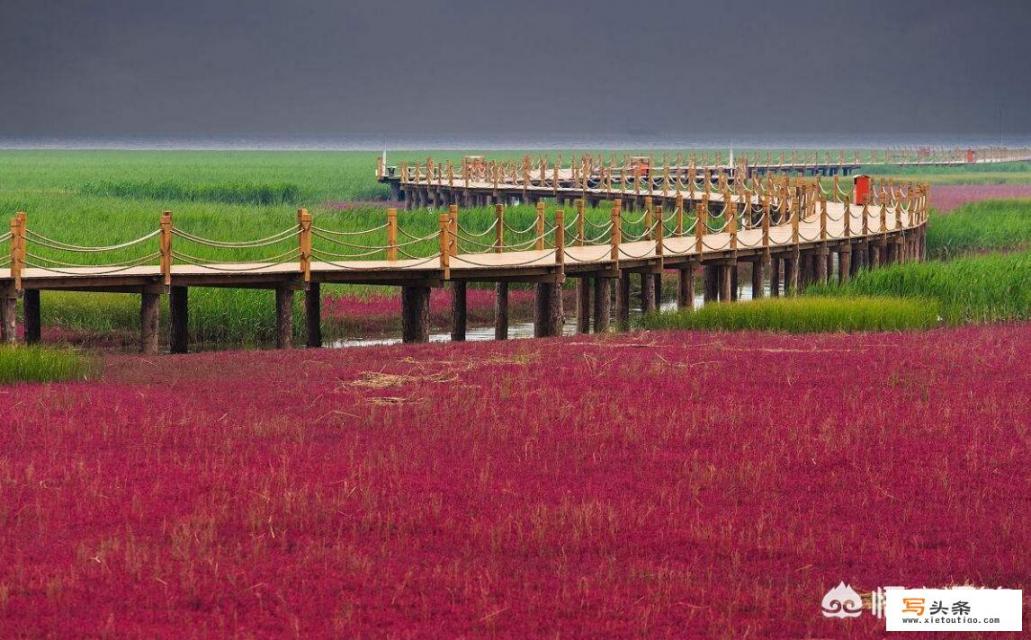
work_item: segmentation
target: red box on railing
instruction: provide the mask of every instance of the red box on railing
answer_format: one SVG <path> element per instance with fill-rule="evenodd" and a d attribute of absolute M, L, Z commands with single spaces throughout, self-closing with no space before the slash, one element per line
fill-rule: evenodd
<path fill-rule="evenodd" d="M 861 205 L 868 201 L 870 190 L 870 177 L 866 175 L 856 175 L 854 178 L 854 204 Z"/>

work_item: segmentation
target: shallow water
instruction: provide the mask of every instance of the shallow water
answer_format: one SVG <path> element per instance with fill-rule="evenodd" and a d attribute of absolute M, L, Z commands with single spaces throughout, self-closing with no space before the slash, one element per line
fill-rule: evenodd
<path fill-rule="evenodd" d="M 389 337 L 341 339 L 330 342 L 325 346 L 332 348 L 339 348 L 400 344 L 402 338 L 398 335 Z M 481 341 L 494 340 L 494 325 L 468 327 L 466 334 L 466 341 Z M 534 334 L 533 322 L 520 322 L 509 324 L 509 339 L 519 339 L 532 338 Z M 575 312 L 567 314 L 562 330 L 564 337 L 577 334 Z M 739 283 L 738 301 L 752 300 L 752 291 L 750 283 Z M 438 332 L 430 334 L 430 342 L 451 342 L 450 332 Z M 676 299 L 663 297 L 659 308 L 664 311 L 671 311 L 677 308 Z M 693 302 L 693 308 L 698 309 L 704 305 L 703 294 L 697 294 Z M 641 306 L 633 306 L 631 310 L 631 319 L 638 318 L 642 315 Z M 764 287 L 764 295 L 769 296 L 769 288 L 767 283 Z"/>

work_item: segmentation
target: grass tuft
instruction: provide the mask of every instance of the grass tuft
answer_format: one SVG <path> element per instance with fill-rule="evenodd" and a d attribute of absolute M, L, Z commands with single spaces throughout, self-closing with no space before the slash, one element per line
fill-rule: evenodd
<path fill-rule="evenodd" d="M 74 351 L 49 347 L 29 346 L 0 346 L 0 384 L 9 384 L 19 382 L 44 382 L 86 378 L 92 369 L 91 361 L 85 356 Z"/>
<path fill-rule="evenodd" d="M 806 292 L 834 296 L 894 296 L 936 301 L 944 320 L 950 324 L 969 322 L 977 323 L 1026 319 L 1031 318 L 1031 251 L 1013 254 L 972 256 L 946 261 L 933 261 L 895 265 L 862 272 L 844 286 L 833 284 L 813 286 Z"/>
<path fill-rule="evenodd" d="M 931 328 L 939 323 L 936 303 L 889 297 L 867 297 L 833 298 L 806 297 L 802 298 L 770 298 L 743 302 L 708 304 L 697 310 L 685 310 L 646 315 L 641 321 L 642 327 L 651 329 L 744 330 L 782 331 L 790 333 L 876 331 Z"/>

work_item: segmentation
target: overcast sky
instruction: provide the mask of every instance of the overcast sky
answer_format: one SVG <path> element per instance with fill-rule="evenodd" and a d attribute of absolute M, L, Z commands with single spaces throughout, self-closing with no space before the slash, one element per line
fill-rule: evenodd
<path fill-rule="evenodd" d="M 631 133 L 665 136 L 834 134 L 1029 135 L 1031 128 L 1031 1 L 706 1 L 591 0 L 445 1 L 253 0 L 248 2 L 208 0 L 0 0 L 0 136 L 267 135 L 616 135 Z"/>

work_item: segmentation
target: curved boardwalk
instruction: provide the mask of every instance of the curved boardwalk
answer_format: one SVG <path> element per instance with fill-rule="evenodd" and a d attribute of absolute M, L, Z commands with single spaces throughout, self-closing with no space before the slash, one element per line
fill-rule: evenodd
<path fill-rule="evenodd" d="M 175 226 L 168 212 L 153 233 L 109 247 L 80 247 L 33 232 L 27 215 L 17 214 L 0 240 L 10 248 L 0 258 L 0 307 L 4 340 L 15 340 L 15 297 L 24 296 L 26 339 L 32 343 L 40 338 L 40 290 L 124 292 L 141 295 L 141 351 L 152 353 L 159 349 L 159 303 L 161 295 L 170 295 L 171 322 L 168 345 L 173 352 L 186 352 L 189 287 L 234 287 L 275 289 L 278 346 L 291 346 L 293 292 L 304 291 L 308 346 L 320 346 L 320 283 L 369 283 L 402 287 L 403 339 L 413 343 L 429 339 L 429 289 L 449 282 L 453 289 L 454 340 L 465 337 L 465 292 L 468 281 L 497 283 L 496 337 L 507 337 L 507 284 L 521 282 L 536 284 L 535 336 L 558 335 L 564 314 L 560 286 L 567 277 L 577 278 L 577 323 L 580 331 L 607 331 L 612 320 L 624 327 L 629 320 L 631 273 L 641 277 L 641 308 L 655 309 L 662 272 L 669 269 L 679 274 L 679 302 L 686 305 L 694 298 L 695 270 L 702 270 L 706 300 L 734 300 L 739 263 L 750 262 L 753 290 L 759 294 L 768 280 L 772 295 L 791 294 L 809 282 L 825 281 L 835 272 L 844 281 L 858 268 L 922 258 L 927 206 L 927 185 L 874 184 L 856 205 L 835 184 L 828 193 L 814 179 L 765 176 L 731 180 L 730 173 L 702 170 L 700 182 L 694 170 L 644 174 L 569 173 L 566 185 L 556 168 L 550 181 L 499 182 L 497 169 L 488 181 L 470 167 L 458 180 L 428 166 L 405 168 L 397 187 L 435 206 L 456 201 L 494 205 L 496 220 L 487 230 L 474 232 L 462 226 L 458 205 L 451 204 L 439 215 L 437 232 L 415 237 L 398 225 L 396 211 L 388 209 L 386 223 L 365 233 L 321 228 L 304 209 L 298 212 L 297 225 L 264 239 L 236 242 L 201 238 Z M 292 248 L 266 260 L 207 262 L 178 247 L 191 242 L 233 252 L 293 242 Z M 537 204 L 533 228 L 514 231 L 504 219 L 505 203 L 512 198 Z M 53 255 L 91 254 L 91 258 L 134 248 L 146 253 L 133 259 L 86 265 Z M 373 245 L 361 239 L 386 232 L 386 243 Z M 607 214 L 588 214 L 588 207 L 604 204 Z M 527 230 L 532 236 L 513 244 L 509 238 Z M 557 208 L 547 209 L 544 199 L 554 199 Z"/>

